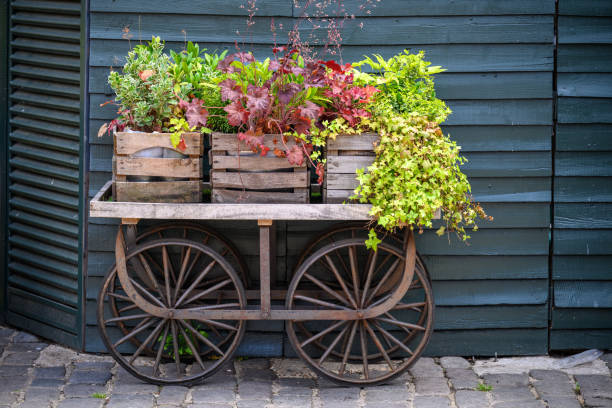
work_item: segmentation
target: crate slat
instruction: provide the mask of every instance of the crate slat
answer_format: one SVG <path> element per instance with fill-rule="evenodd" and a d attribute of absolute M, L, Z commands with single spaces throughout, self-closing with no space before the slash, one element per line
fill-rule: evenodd
<path fill-rule="evenodd" d="M 211 178 L 212 190 L 212 202 L 217 203 L 309 203 L 309 183 L 310 175 L 306 162 L 299 166 L 291 165 L 287 159 L 277 157 L 270 153 L 264 157 L 254 154 L 244 142 L 239 142 L 236 134 L 213 133 L 211 139 L 211 147 L 210 160 L 212 164 Z M 264 135 L 264 144 L 272 150 L 276 147 L 284 146 L 281 139 L 282 135 Z M 286 141 L 287 146 L 295 145 L 295 141 Z"/>
<path fill-rule="evenodd" d="M 179 151 L 172 146 L 170 137 L 171 133 L 155 133 L 133 132 L 116 132 L 115 141 L 115 153 L 122 155 L 131 155 L 137 152 L 145 149 L 158 147 Z M 184 133 L 183 137 L 185 141 L 186 147 L 185 151 L 179 152 L 186 155 L 200 155 L 202 147 L 202 136 L 196 132 L 191 133 Z"/>
<path fill-rule="evenodd" d="M 201 177 L 201 167 L 200 160 L 188 158 L 184 159 L 178 158 L 145 158 L 123 157 L 119 156 L 116 163 L 117 169 L 117 175 L 134 176 L 158 176 L 184 178 L 197 178 Z"/>
<path fill-rule="evenodd" d="M 116 187 L 117 196 L 122 199 L 117 201 L 154 203 L 152 202 L 176 203 L 199 202 L 201 197 L 201 181 L 161 181 L 159 182 L 116 182 Z"/>

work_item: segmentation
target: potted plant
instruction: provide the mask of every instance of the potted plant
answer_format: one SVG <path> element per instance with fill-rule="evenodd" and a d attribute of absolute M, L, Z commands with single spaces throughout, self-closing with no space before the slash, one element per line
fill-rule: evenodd
<path fill-rule="evenodd" d="M 238 53 L 228 56 L 219 64 L 219 68 L 225 75 L 225 79 L 219 83 L 222 99 L 232 102 L 225 107 L 229 124 L 237 127 L 237 134 L 212 133 L 212 172 L 213 202 L 309 202 L 309 165 L 323 180 L 324 162 L 321 150 L 324 144 L 325 124 L 337 117 L 346 117 L 355 122 L 362 116 L 366 117 L 370 114 L 363 109 L 376 89 L 370 86 L 359 86 L 348 80 L 348 71 L 332 61 L 320 61 L 307 58 L 296 49 L 289 50 L 285 47 L 274 47 L 274 58 L 262 62 L 256 61 L 251 53 Z"/>
<path fill-rule="evenodd" d="M 213 55 L 202 57 L 198 46 L 191 43 L 180 53 L 172 52 L 172 59 L 163 52 L 164 44 L 157 36 L 148 43 L 139 45 L 130 51 L 122 73 L 111 71 L 108 80 L 116 95 L 119 116 L 108 124 L 104 124 L 99 131 L 99 137 L 106 132 L 113 132 L 114 142 L 113 176 L 114 180 L 113 194 L 116 201 L 173 202 L 201 202 L 203 140 L 202 133 L 208 131 L 207 124 L 209 113 L 204 106 L 215 101 L 216 86 L 210 84 L 211 92 L 203 84 L 217 74 L 216 65 L 220 58 Z"/>

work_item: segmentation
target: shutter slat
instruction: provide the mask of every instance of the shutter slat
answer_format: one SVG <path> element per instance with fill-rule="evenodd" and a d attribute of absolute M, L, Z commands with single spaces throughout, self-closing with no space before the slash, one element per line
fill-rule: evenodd
<path fill-rule="evenodd" d="M 80 61 L 78 57 L 55 56 L 38 52 L 16 51 L 9 57 L 14 64 L 23 64 L 46 68 L 54 68 L 62 70 L 74 71 L 78 73 L 80 69 Z M 61 71 L 60 74 L 62 73 L 72 76 L 75 83 L 78 85 L 78 79 L 76 73 Z M 16 72 L 13 66 L 13 72 Z"/>
<path fill-rule="evenodd" d="M 65 167 L 69 167 L 78 169 L 79 163 L 79 157 L 71 154 L 59 152 L 41 148 L 34 146 L 19 143 L 11 146 L 10 148 L 10 152 L 21 157 L 26 157 L 40 161 L 40 162 L 56 164 Z"/>
<path fill-rule="evenodd" d="M 24 130 L 16 130 L 10 134 L 11 141 L 24 143 L 45 148 L 74 154 L 78 154 L 79 150 L 78 144 L 71 140 L 47 135 L 42 135 L 37 133 Z"/>
<path fill-rule="evenodd" d="M 73 98 L 69 98 L 57 96 L 53 96 L 46 94 L 41 94 L 19 90 L 11 94 L 11 99 L 15 102 L 48 109 L 59 109 L 79 113 L 80 109 L 80 102 Z"/>
<path fill-rule="evenodd" d="M 78 214 L 71 210 L 51 204 L 47 204 L 39 201 L 34 201 L 24 197 L 15 197 L 10 200 L 11 208 L 21 209 L 22 210 L 27 211 L 33 214 L 38 214 L 47 217 L 71 223 L 78 224 Z"/>

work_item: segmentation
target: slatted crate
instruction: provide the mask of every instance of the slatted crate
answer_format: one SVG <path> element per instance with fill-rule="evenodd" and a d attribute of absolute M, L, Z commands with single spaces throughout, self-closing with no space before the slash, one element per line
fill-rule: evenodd
<path fill-rule="evenodd" d="M 264 135 L 264 145 L 270 148 L 269 154 L 264 157 L 254 153 L 244 142 L 238 140 L 236 134 L 214 133 L 211 138 L 211 165 L 212 202 L 221 203 L 309 203 L 309 171 L 306 163 L 300 166 L 291 165 L 286 158 L 280 158 L 273 155 L 272 151 L 281 144 L 280 135 Z M 295 142 L 288 142 L 289 147 Z"/>
<path fill-rule="evenodd" d="M 380 135 L 373 133 L 363 133 L 355 135 L 339 135 L 333 140 L 331 139 L 327 141 L 326 154 L 326 170 L 323 191 L 323 198 L 325 203 L 340 203 L 348 201 L 354 190 L 360 184 L 356 178 L 356 170 L 362 168 L 366 168 L 373 163 L 375 157 L 374 148 L 374 144 L 378 142 Z"/>
<path fill-rule="evenodd" d="M 175 150 L 170 142 L 170 133 L 120 132 L 115 132 L 114 137 L 113 176 L 114 183 L 113 196 L 116 201 L 141 202 L 168 202 L 177 203 L 200 202 L 202 195 L 202 156 L 203 150 L 202 135 L 198 132 L 182 134 L 187 148 L 182 153 L 188 157 L 182 158 L 142 157 L 134 157 L 136 153 L 149 148 L 162 148 Z M 131 176 L 163 177 L 165 180 L 145 181 L 132 181 L 127 178 Z"/>

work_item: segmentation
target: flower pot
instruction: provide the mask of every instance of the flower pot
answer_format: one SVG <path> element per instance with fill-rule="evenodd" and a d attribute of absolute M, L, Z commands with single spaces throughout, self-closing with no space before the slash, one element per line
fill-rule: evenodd
<path fill-rule="evenodd" d="M 201 202 L 202 156 L 202 137 L 200 133 L 183 133 L 187 146 L 184 157 L 164 157 L 166 150 L 172 149 L 169 133 L 121 132 L 115 132 L 114 137 L 113 178 L 114 182 L 113 196 L 116 201 L 149 202 Z"/>
<path fill-rule="evenodd" d="M 334 140 L 330 139 L 327 141 L 326 152 L 326 169 L 323 187 L 323 199 L 325 203 L 338 203 L 347 202 L 352 195 L 354 190 L 359 184 L 359 182 L 356 177 L 356 170 L 362 168 L 366 168 L 373 163 L 375 158 L 374 145 L 380 138 L 378 134 L 372 133 L 364 133 L 352 135 L 338 135 Z"/>
<path fill-rule="evenodd" d="M 264 145 L 271 149 L 265 157 L 255 153 L 243 142 L 238 143 L 237 135 L 213 132 L 211 136 L 211 149 L 210 153 L 211 171 L 212 201 L 219 203 L 309 203 L 309 187 L 310 173 L 306 163 L 300 166 L 290 164 L 286 158 L 276 157 L 272 152 L 275 146 L 274 140 L 280 139 L 281 135 L 264 135 Z"/>

